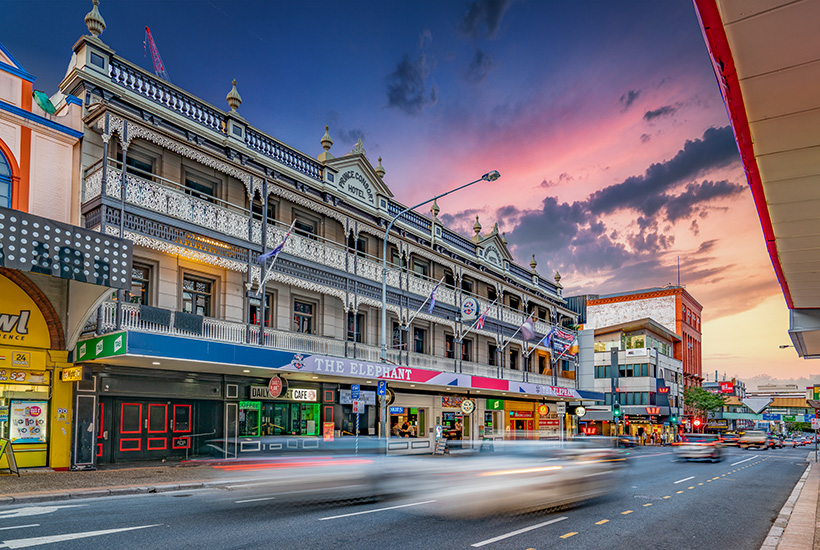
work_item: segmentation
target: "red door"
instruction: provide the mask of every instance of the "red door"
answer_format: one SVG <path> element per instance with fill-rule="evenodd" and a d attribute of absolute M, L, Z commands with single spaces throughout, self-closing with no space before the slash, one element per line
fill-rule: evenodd
<path fill-rule="evenodd" d="M 113 435 L 113 461 L 145 459 L 157 459 L 175 456 L 185 456 L 186 449 L 190 448 L 190 440 L 188 436 L 192 434 L 193 403 L 164 402 L 122 399 L 113 401 L 112 421 Z"/>

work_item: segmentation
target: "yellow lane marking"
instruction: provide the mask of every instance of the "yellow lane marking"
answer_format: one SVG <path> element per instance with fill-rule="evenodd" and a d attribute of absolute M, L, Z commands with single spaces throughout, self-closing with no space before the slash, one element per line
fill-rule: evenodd
<path fill-rule="evenodd" d="M 610 521 L 608 519 L 604 519 L 604 520 L 599 521 L 594 524 L 598 525 L 602 525 Z"/>
<path fill-rule="evenodd" d="M 644 507 L 648 507 L 653 505 L 653 503 L 647 503 L 642 506 Z"/>
<path fill-rule="evenodd" d="M 698 483 L 699 486 L 702 486 L 704 484 L 702 483 Z"/>
<path fill-rule="evenodd" d="M 560 538 L 565 539 L 573 536 L 579 534 L 576 532 L 570 532 L 560 536 Z"/>
<path fill-rule="evenodd" d="M 717 476 L 711 479 L 715 480 L 719 479 L 719 476 Z"/>
<path fill-rule="evenodd" d="M 664 496 L 663 499 L 667 499 L 671 498 L 671 496 Z"/>
<path fill-rule="evenodd" d="M 727 474 L 722 474 L 721 477 L 725 477 L 726 475 Z"/>
<path fill-rule="evenodd" d="M 695 487 L 694 486 L 690 486 L 690 487 L 687 488 L 689 489 L 694 489 Z"/>
<path fill-rule="evenodd" d="M 708 480 L 707 481 L 707 482 L 711 482 L 713 480 L 710 479 Z"/>
<path fill-rule="evenodd" d="M 622 511 L 621 515 L 627 515 L 633 513 L 633 510 L 627 510 L 623 512 Z"/>
<path fill-rule="evenodd" d="M 682 489 L 681 491 L 677 491 L 677 494 L 680 494 L 684 492 Z"/>

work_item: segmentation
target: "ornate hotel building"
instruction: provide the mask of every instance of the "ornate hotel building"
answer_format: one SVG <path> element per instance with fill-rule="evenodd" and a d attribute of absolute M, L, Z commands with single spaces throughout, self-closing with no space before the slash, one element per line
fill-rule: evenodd
<path fill-rule="evenodd" d="M 93 414 L 77 418 L 76 426 L 93 425 L 93 454 L 75 457 L 75 467 L 133 459 L 202 455 L 229 457 L 266 452 L 281 444 L 281 435 L 299 448 L 351 435 L 381 436 L 377 398 L 381 380 L 387 382 L 389 426 L 410 422 L 413 437 L 390 438 L 390 452 L 432 452 L 436 438 L 461 419 L 464 440 L 556 434 L 556 407 L 538 407 L 551 402 L 604 398 L 576 387 L 575 364 L 522 340 L 518 329 L 531 314 L 539 338 L 557 325 L 572 333 L 578 316 L 566 307 L 559 276 L 541 277 L 534 258 L 527 268 L 515 263 L 497 226 L 484 235 L 477 219 L 471 239 L 443 226 L 434 201 L 429 212 L 408 211 L 385 236 L 388 223 L 406 208 L 391 192 L 381 158 L 373 165 L 360 141 L 349 153 L 333 150 L 332 131 L 317 132 L 317 155 L 302 153 L 244 120 L 236 82 L 227 96 L 228 109 L 220 109 L 116 55 L 99 37 L 106 26 L 96 6 L 85 18 L 91 34 L 78 39 L 60 92 L 80 99 L 82 105 L 81 188 L 78 202 L 85 228 L 134 241 L 130 291 L 111 293 L 86 324 L 87 337 L 76 347 L 73 360 L 93 370 L 93 376 L 76 386 L 77 399 L 93 403 Z M 380 362 L 383 239 L 387 238 L 387 363 Z M 286 241 L 282 252 L 262 265 L 258 258 Z M 352 407 L 357 391 L 366 408 L 357 420 Z M 478 314 L 488 312 L 483 328 L 470 330 Z M 427 302 L 436 287 L 434 308 Z"/>

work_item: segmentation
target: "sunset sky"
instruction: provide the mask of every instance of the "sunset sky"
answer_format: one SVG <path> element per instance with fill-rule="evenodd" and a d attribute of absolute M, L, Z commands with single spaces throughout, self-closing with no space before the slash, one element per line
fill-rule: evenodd
<path fill-rule="evenodd" d="M 439 202 L 442 219 L 467 236 L 478 214 L 485 233 L 497 222 L 518 261 L 526 266 L 534 253 L 542 277 L 561 272 L 565 296 L 590 293 L 605 294 L 664 285 L 680 281 L 703 306 L 703 369 L 705 375 L 790 378 L 820 373 L 820 367 L 779 346 L 788 343 L 788 312 L 766 251 L 759 223 L 692 2 L 550 2 L 534 0 L 362 1 L 102 1 L 99 9 L 108 26 L 100 38 L 120 55 L 144 67 L 153 67 L 143 48 L 144 26 L 150 27 L 172 82 L 223 110 L 234 77 L 243 100 L 239 111 L 250 123 L 307 154 L 317 156 L 326 123 L 334 142 L 331 153 L 341 157 L 361 138 L 373 165 L 382 156 L 386 183 L 401 202 L 409 205 L 472 180 L 495 168 L 503 175 L 496 183 L 481 183 Z M 76 39 L 87 30 L 83 22 L 91 0 L 49 2 L 0 0 L 0 42 L 36 77 L 35 87 L 51 95 L 64 74 Z"/>

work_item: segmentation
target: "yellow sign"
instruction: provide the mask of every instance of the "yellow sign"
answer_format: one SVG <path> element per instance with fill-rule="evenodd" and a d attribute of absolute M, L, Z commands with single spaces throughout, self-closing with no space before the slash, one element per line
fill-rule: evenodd
<path fill-rule="evenodd" d="M 74 381 L 81 381 L 82 379 L 83 370 L 81 366 L 76 366 L 78 367 L 74 367 L 63 369 L 61 375 L 61 380 L 73 382 Z"/>
<path fill-rule="evenodd" d="M 47 371 L 37 371 L 17 369 L 0 369 L 0 384 L 19 384 L 42 385 L 48 384 L 50 380 L 50 373 Z"/>
<path fill-rule="evenodd" d="M 0 347 L 0 369 L 8 370 L 19 369 L 29 369 L 44 370 L 46 367 L 46 351 L 9 348 Z"/>
<path fill-rule="evenodd" d="M 47 323 L 39 308 L 26 292 L 9 279 L 0 274 L 0 295 L 2 299 L 0 303 L 0 344 L 33 348 L 51 348 L 51 343 Z"/>

